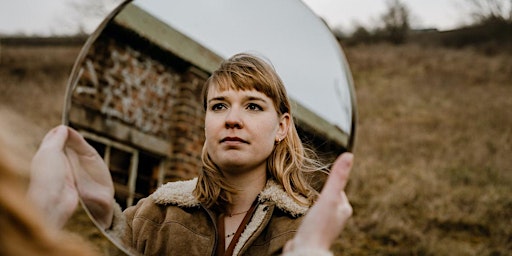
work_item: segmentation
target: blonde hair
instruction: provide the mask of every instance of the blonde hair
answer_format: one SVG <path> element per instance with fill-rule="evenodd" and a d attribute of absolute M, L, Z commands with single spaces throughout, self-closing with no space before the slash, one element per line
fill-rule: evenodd
<path fill-rule="evenodd" d="M 294 123 L 290 104 L 284 84 L 270 63 L 253 55 L 245 53 L 240 53 L 224 61 L 205 83 L 202 94 L 204 110 L 206 110 L 208 91 L 210 87 L 215 86 L 220 90 L 255 90 L 264 94 L 273 100 L 274 106 L 279 116 L 288 113 L 290 117 L 289 129 L 285 138 L 276 145 L 267 160 L 267 172 L 268 176 L 282 186 L 289 195 L 298 203 L 304 205 L 311 205 L 318 194 L 306 179 L 305 173 L 323 170 L 324 166 L 320 164 L 312 150 L 306 149 L 300 139 Z M 205 146 L 202 151 L 203 170 L 199 173 L 198 182 L 193 194 L 208 207 L 219 207 L 231 202 L 231 195 L 236 193 L 235 189 L 226 183 L 222 173 L 209 156 Z"/>

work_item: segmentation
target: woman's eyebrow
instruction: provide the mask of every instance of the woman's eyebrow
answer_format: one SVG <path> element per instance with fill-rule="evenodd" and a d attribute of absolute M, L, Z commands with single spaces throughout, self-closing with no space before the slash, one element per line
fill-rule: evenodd
<path fill-rule="evenodd" d="M 261 101 L 266 103 L 268 101 L 264 99 L 264 98 L 256 96 L 246 96 L 245 99 L 247 101 Z"/>
<path fill-rule="evenodd" d="M 223 96 L 218 96 L 220 97 L 215 97 L 208 100 L 208 103 L 214 101 L 223 101 L 227 98 Z"/>
<path fill-rule="evenodd" d="M 247 96 L 243 98 L 245 99 L 243 100 L 248 101 L 261 101 L 266 103 L 268 101 L 262 97 L 254 96 Z M 208 100 L 207 102 L 218 101 L 222 101 L 226 100 L 227 97 L 223 96 L 217 96 L 219 97 L 214 97 Z"/>

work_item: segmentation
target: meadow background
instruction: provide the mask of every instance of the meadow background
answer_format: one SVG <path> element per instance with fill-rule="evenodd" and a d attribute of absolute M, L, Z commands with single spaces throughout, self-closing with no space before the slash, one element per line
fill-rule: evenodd
<path fill-rule="evenodd" d="M 405 42 L 391 43 L 384 40 L 365 41 L 355 37 L 341 41 L 354 78 L 356 92 L 358 117 L 354 167 L 347 191 L 355 214 L 333 249 L 345 255 L 512 255 L 512 53 L 509 41 L 492 41 L 482 44 L 451 45 L 436 43 L 424 44 L 424 38 L 415 36 Z M 9 150 L 10 157 L 18 163 L 20 176 L 26 179 L 31 158 L 45 133 L 60 122 L 67 78 L 81 46 L 77 43 L 62 44 L 43 42 L 2 44 L 0 39 L 0 143 Z M 451 42 L 448 35 L 436 33 L 431 42 Z M 458 31 L 459 42 L 468 42 L 467 31 Z"/>
<path fill-rule="evenodd" d="M 454 49 L 408 44 L 399 46 L 383 45 L 370 45 L 345 48 L 355 81 L 359 117 L 355 153 L 356 161 L 348 188 L 348 194 L 354 208 L 354 216 L 345 232 L 338 248 L 350 255 L 512 255 L 512 56 L 508 54 L 488 55 L 475 48 Z"/>

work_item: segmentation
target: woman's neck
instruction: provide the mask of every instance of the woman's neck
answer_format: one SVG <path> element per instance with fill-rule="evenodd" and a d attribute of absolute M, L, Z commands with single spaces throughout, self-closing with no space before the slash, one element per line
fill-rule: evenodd
<path fill-rule="evenodd" d="M 256 175 L 234 176 L 226 177 L 228 181 L 233 187 L 237 189 L 237 193 L 233 195 L 231 204 L 227 206 L 225 210 L 227 214 L 235 214 L 242 213 L 250 209 L 252 204 L 256 198 L 258 196 L 265 186 L 267 181 L 266 172 L 262 174 Z"/>

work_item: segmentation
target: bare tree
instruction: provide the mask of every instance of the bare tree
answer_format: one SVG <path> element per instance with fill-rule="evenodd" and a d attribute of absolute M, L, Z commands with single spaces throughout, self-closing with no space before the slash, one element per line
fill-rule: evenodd
<path fill-rule="evenodd" d="M 503 21 L 508 20 L 512 20 L 512 0 L 510 0 L 508 4 L 506 0 L 466 0 L 467 5 L 469 9 L 469 12 L 475 22 L 480 23 L 485 23 L 491 21 L 497 21 L 501 20 Z"/>
<path fill-rule="evenodd" d="M 398 44 L 403 43 L 407 40 L 407 35 L 410 29 L 410 12 L 408 7 L 400 0 L 387 0 L 387 11 L 382 15 L 382 20 L 384 27 L 382 32 L 386 38 L 392 42 Z"/>
<path fill-rule="evenodd" d="M 509 21 L 512 21 L 512 0 L 510 0 L 509 7 Z"/>
<path fill-rule="evenodd" d="M 78 33 L 85 34 L 90 32 L 117 6 L 123 1 L 121 0 L 70 0 L 67 2 L 67 6 L 70 13 L 69 17 L 73 19 L 66 21 L 66 25 L 68 26 L 70 30 L 74 30 Z"/>

